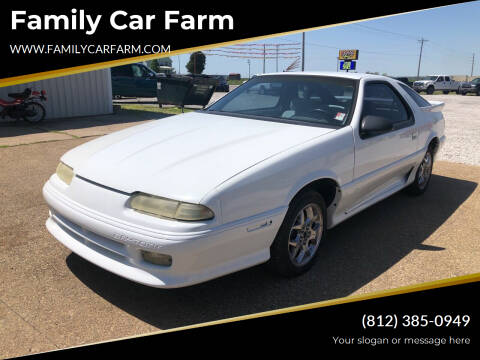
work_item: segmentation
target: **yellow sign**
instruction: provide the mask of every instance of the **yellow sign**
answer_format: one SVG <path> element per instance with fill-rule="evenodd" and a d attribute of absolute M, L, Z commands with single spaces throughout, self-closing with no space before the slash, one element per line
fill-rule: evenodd
<path fill-rule="evenodd" d="M 339 50 L 339 60 L 357 60 L 358 58 L 359 50 Z"/>

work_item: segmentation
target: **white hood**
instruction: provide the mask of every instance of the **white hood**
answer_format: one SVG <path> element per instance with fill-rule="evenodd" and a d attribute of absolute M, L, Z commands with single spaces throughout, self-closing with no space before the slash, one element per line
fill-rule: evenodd
<path fill-rule="evenodd" d="M 129 193 L 138 191 L 182 201 L 197 203 L 211 190 L 230 178 L 250 167 L 289 148 L 335 130 L 327 128 L 296 125 L 195 112 L 158 120 L 136 126 L 93 140 L 67 152 L 62 158 L 63 162 L 74 168 L 75 174 L 105 186 Z"/>

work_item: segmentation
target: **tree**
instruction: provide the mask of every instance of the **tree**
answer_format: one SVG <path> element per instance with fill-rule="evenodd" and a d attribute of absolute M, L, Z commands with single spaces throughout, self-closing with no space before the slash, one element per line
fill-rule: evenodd
<path fill-rule="evenodd" d="M 155 72 L 160 72 L 160 65 L 158 59 L 154 59 L 150 61 L 148 66 Z"/>
<path fill-rule="evenodd" d="M 194 74 L 201 74 L 205 68 L 206 60 L 206 56 L 200 51 L 199 51 L 192 53 L 190 56 L 189 62 L 185 66 L 189 73 Z"/>

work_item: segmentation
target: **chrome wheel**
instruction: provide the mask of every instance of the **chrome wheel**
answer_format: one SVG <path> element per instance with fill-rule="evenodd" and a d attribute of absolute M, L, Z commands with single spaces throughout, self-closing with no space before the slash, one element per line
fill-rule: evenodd
<path fill-rule="evenodd" d="M 296 266 L 302 266 L 308 263 L 314 256 L 318 248 L 323 231 L 323 219 L 321 209 L 318 204 L 310 203 L 301 210 L 299 211 L 291 228 L 289 234 L 288 249 L 291 262 Z"/>
<path fill-rule="evenodd" d="M 424 158 L 421 163 L 418 172 L 419 170 L 418 177 L 418 186 L 422 189 L 426 186 L 430 178 L 432 171 L 432 156 L 430 152 L 431 151 L 427 151 Z"/>

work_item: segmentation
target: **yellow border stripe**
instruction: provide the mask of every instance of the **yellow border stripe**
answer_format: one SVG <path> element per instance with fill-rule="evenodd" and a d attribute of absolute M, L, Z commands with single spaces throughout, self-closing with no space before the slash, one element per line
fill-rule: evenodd
<path fill-rule="evenodd" d="M 433 281 L 414 285 L 410 285 L 388 290 L 378 291 L 366 294 L 354 295 L 336 299 L 289 307 L 281 309 L 262 312 L 254 314 L 240 316 L 175 328 L 164 330 L 160 330 L 149 333 L 120 338 L 65 348 L 72 349 L 87 346 L 137 338 L 147 336 L 162 334 L 204 327 L 229 323 L 246 320 L 301 311 L 331 306 L 380 298 L 433 289 L 458 285 L 480 281 L 480 272 L 473 274 L 451 278 Z M 48 352 L 62 351 L 60 350 L 53 350 Z"/>
<path fill-rule="evenodd" d="M 260 40 L 268 39 L 276 37 L 290 35 L 310 31 L 334 27 L 385 18 L 440 8 L 446 7 L 452 5 L 446 5 L 437 7 L 400 13 L 381 16 L 364 19 L 314 27 L 310 28 L 254 37 L 194 47 L 177 50 L 162 55 L 156 54 L 145 55 L 85 65 L 36 73 L 32 74 L 11 77 L 0 79 L 0 87 L 8 86 L 58 77 L 70 75 L 113 67 L 143 61 L 170 56 L 174 56 L 203 50 Z"/>

